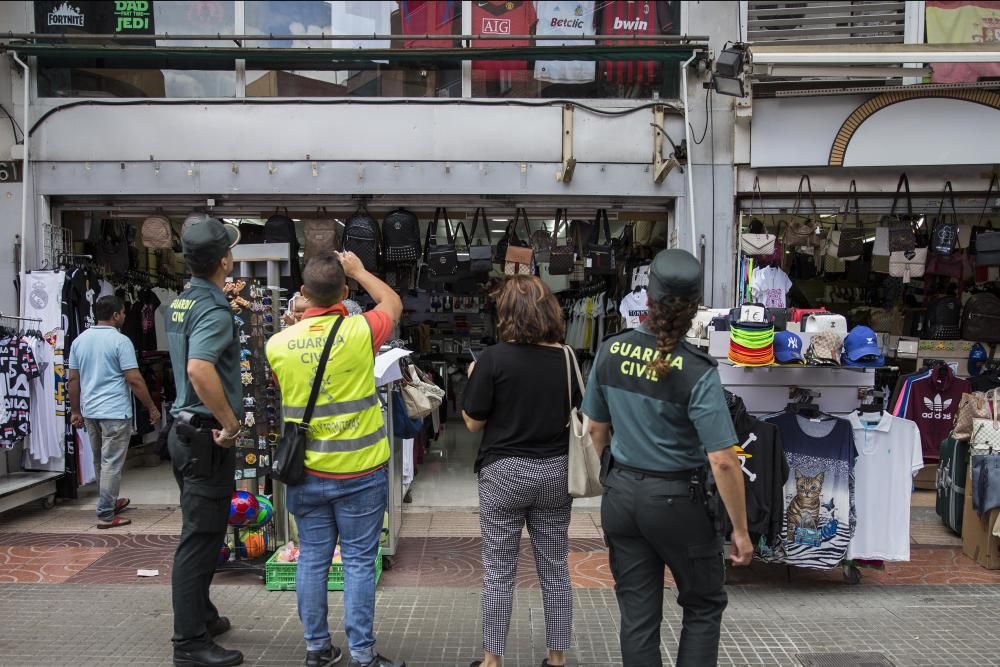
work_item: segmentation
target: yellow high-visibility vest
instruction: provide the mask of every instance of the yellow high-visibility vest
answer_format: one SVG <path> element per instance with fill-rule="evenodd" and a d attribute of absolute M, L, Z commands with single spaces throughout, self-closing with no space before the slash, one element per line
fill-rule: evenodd
<path fill-rule="evenodd" d="M 348 474 L 374 469 L 388 462 L 390 452 L 381 407 L 376 391 L 373 367 L 373 341 L 370 327 L 362 315 L 345 318 L 333 344 L 308 431 L 305 461 L 306 469 L 323 473 Z M 302 423 L 321 354 L 338 314 L 306 319 L 274 335 L 267 343 L 266 355 L 281 389 L 284 421 Z"/>

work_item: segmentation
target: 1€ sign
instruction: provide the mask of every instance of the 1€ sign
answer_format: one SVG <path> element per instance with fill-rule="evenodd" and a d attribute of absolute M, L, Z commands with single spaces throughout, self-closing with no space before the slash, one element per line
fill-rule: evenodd
<path fill-rule="evenodd" d="M 150 2 L 146 0 L 115 0 L 116 33 L 130 30 L 141 31 L 148 30 L 150 26 Z"/>

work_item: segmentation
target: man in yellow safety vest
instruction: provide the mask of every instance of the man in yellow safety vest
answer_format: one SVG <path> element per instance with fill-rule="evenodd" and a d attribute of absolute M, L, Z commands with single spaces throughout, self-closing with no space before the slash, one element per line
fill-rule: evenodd
<path fill-rule="evenodd" d="M 343 653 L 332 645 L 328 626 L 327 581 L 329 568 L 339 538 L 344 570 L 344 623 L 352 659 L 350 667 L 406 667 L 376 654 L 374 632 L 375 564 L 388 494 L 388 464 L 390 449 L 374 379 L 374 356 L 393 330 L 402 313 L 402 302 L 393 289 L 367 271 L 358 257 L 349 252 L 313 256 L 303 272 L 302 294 L 310 304 L 298 323 L 274 335 L 267 344 L 266 355 L 282 394 L 284 420 L 303 421 L 321 355 L 332 331 L 335 336 L 308 430 L 305 458 L 306 480 L 287 489 L 287 504 L 296 521 L 301 549 L 297 567 L 296 587 L 299 613 L 305 632 L 307 667 L 325 667 L 338 661 Z M 354 279 L 376 302 L 375 310 L 351 317 L 342 302 L 347 297 L 346 279 Z"/>

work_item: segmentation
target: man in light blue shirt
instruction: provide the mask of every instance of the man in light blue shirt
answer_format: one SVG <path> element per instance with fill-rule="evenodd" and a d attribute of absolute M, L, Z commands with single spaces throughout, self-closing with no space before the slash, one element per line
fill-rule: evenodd
<path fill-rule="evenodd" d="M 93 453 L 95 473 L 99 491 L 97 510 L 99 530 L 127 525 L 132 521 L 118 516 L 131 502 L 126 498 L 118 498 L 125 458 L 132 432 L 132 403 L 130 389 L 149 411 L 151 424 L 160 421 L 160 414 L 139 371 L 133 343 L 119 331 L 125 319 L 125 305 L 114 295 L 99 298 L 94 307 L 97 325 L 85 331 L 72 344 L 69 362 L 69 389 L 72 412 L 71 423 L 78 428 L 86 427 Z"/>

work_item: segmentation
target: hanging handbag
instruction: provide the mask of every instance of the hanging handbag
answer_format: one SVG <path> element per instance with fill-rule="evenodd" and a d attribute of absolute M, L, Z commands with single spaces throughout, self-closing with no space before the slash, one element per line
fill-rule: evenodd
<path fill-rule="evenodd" d="M 860 206 L 857 194 L 856 182 L 852 179 L 849 188 L 849 194 L 845 210 L 845 226 L 840 232 L 836 252 L 837 257 L 846 261 L 855 261 L 861 258 L 864 253 L 865 234 L 860 214 Z M 854 227 L 849 229 L 846 225 L 846 218 L 851 202 L 851 192 L 854 196 Z"/>
<path fill-rule="evenodd" d="M 903 173 L 900 177 L 889 215 L 882 217 L 882 223 L 889 228 L 889 252 L 905 252 L 914 250 L 917 246 L 916 237 L 913 226 L 914 220 L 909 184 L 907 175 Z M 901 192 L 905 192 L 907 210 L 907 214 L 897 214 L 896 210 Z"/>
<path fill-rule="evenodd" d="M 594 235 L 588 247 L 587 252 L 588 267 L 591 275 L 600 275 L 604 276 L 615 275 L 616 271 L 616 261 L 615 254 L 613 249 L 609 223 L 606 209 L 598 209 L 595 221 Z M 604 236 L 604 242 L 600 243 L 600 235 L 603 230 Z"/>
<path fill-rule="evenodd" d="M 889 274 L 891 277 L 902 278 L 904 283 L 910 283 L 912 278 L 920 278 L 924 276 L 928 254 L 928 248 L 917 248 L 908 252 L 900 251 L 893 251 L 890 256 L 889 261 Z"/>
<path fill-rule="evenodd" d="M 996 397 L 996 391 L 963 393 L 955 417 L 952 435 L 956 440 L 967 441 L 971 438 L 975 419 L 985 419 L 992 420 L 995 411 Z"/>
<path fill-rule="evenodd" d="M 424 248 L 424 268 L 427 273 L 427 280 L 437 283 L 451 281 L 456 278 L 458 271 L 458 260 L 455 239 L 446 210 L 442 206 L 435 209 L 434 220 L 427 226 Z M 446 233 L 446 244 L 437 244 L 437 223 L 443 216 Z"/>
<path fill-rule="evenodd" d="M 957 214 L 955 209 L 954 196 L 951 181 L 946 181 L 939 208 L 931 236 L 930 248 L 934 254 L 947 256 L 953 254 L 958 247 L 959 230 Z M 951 214 L 950 220 L 943 212 L 943 208 L 946 194 L 950 198 Z"/>
<path fill-rule="evenodd" d="M 445 396 L 445 391 L 433 383 L 424 380 L 419 371 L 413 364 L 404 364 L 402 368 L 402 377 L 400 388 L 408 416 L 412 418 L 424 418 L 428 416 L 435 410 L 439 408 Z"/>
<path fill-rule="evenodd" d="M 454 236 L 456 253 L 457 267 L 454 279 L 459 280 L 473 276 L 471 268 L 471 256 L 470 251 L 471 245 L 469 237 L 465 230 L 464 221 L 456 225 Z M 464 242 L 464 246 L 459 243 L 460 237 Z"/>
<path fill-rule="evenodd" d="M 992 449 L 986 454 L 972 454 L 971 461 L 972 493 L 972 507 L 981 517 L 991 511 L 1000 507 L 1000 452 Z"/>
<path fill-rule="evenodd" d="M 475 241 L 476 234 L 481 216 L 486 237 L 486 245 L 477 240 L 474 245 L 469 245 L 470 271 L 475 276 L 488 276 L 492 269 L 492 258 L 493 254 L 492 241 L 490 237 L 489 223 L 486 217 L 484 208 L 476 208 L 474 215 L 472 229 L 469 238 Z"/>
<path fill-rule="evenodd" d="M 419 220 L 415 214 L 404 208 L 396 208 L 385 216 L 382 223 L 382 235 L 386 262 L 395 264 L 415 261 L 421 258 L 422 252 L 419 225 Z"/>
<path fill-rule="evenodd" d="M 336 222 L 327 214 L 325 207 L 317 211 L 317 215 L 322 211 L 323 217 L 314 219 L 307 219 L 303 221 L 304 246 L 304 259 L 307 263 L 311 257 L 327 253 L 335 252 L 337 248 Z"/>
<path fill-rule="evenodd" d="M 546 229 L 543 220 L 539 228 L 531 233 L 530 238 L 531 245 L 536 263 L 545 263 L 550 262 L 551 236 Z"/>
<path fill-rule="evenodd" d="M 332 347 L 341 326 L 346 318 L 340 316 L 332 326 L 320 357 L 307 404 L 301 422 L 285 419 L 281 438 L 277 444 L 272 461 L 270 474 L 271 478 L 289 486 L 297 485 L 303 481 L 305 474 L 304 460 L 310 425 L 320 389 L 324 382 L 325 371 Z"/>
<path fill-rule="evenodd" d="M 551 241 L 549 269 L 550 275 L 568 275 L 572 274 L 576 257 L 576 250 L 570 238 L 570 232 L 565 220 L 566 212 L 561 208 L 556 210 L 554 228 Z M 558 244 L 560 230 L 565 227 L 566 241 L 565 245 Z"/>
<path fill-rule="evenodd" d="M 517 208 L 514 221 L 507 228 L 508 245 L 505 254 L 504 274 L 509 276 L 518 275 L 535 275 L 535 264 L 533 250 L 527 242 L 521 241 L 517 234 L 517 224 L 523 216 L 524 226 L 527 233 L 526 238 L 530 238 L 531 232 L 526 211 L 522 208 Z"/>
<path fill-rule="evenodd" d="M 582 374 L 575 356 L 571 349 L 564 344 L 563 348 L 566 360 L 567 387 L 569 402 L 568 492 L 571 497 L 578 498 L 594 497 L 602 494 L 603 488 L 600 479 L 601 462 L 593 446 L 589 431 L 589 420 L 575 405 L 573 399 L 573 374 L 576 379 L 576 386 L 582 397 L 584 390 L 584 384 Z"/>
<path fill-rule="evenodd" d="M 174 248 L 174 238 L 175 234 L 169 219 L 162 215 L 155 215 L 145 219 L 142 223 L 140 235 L 144 247 L 151 250 L 170 249 Z"/>
<path fill-rule="evenodd" d="M 786 223 L 784 243 L 787 247 L 799 246 L 814 247 L 820 244 L 816 231 L 819 227 L 819 218 L 811 187 L 811 181 L 808 175 L 803 175 L 800 179 L 796 200 L 792 212 L 792 219 Z M 804 184 L 812 209 L 812 217 L 800 213 Z"/>
<path fill-rule="evenodd" d="M 1000 266 L 1000 231 L 993 231 L 992 222 L 988 222 L 989 227 L 978 227 L 979 231 L 974 234 L 975 252 L 975 262 L 977 267 L 985 267 Z M 990 183 L 979 219 L 981 224 L 990 203 L 990 198 L 994 191 L 994 186 L 1000 191 L 1000 181 L 995 174 Z"/>
<path fill-rule="evenodd" d="M 777 239 L 776 235 L 768 233 L 765 224 L 762 220 L 764 215 L 763 202 L 760 196 L 759 179 L 755 177 L 750 209 L 751 220 L 748 226 L 748 232 L 740 236 L 740 250 L 745 255 L 759 258 L 759 261 L 764 261 L 768 258 L 773 258 L 776 249 Z M 756 199 L 761 201 L 761 218 L 754 218 L 753 203 Z"/>
<path fill-rule="evenodd" d="M 420 432 L 423 426 L 423 418 L 411 418 L 408 414 L 402 392 L 398 390 L 392 392 L 392 402 L 393 410 L 392 417 L 393 437 L 403 439 L 411 439 L 416 437 Z"/>
<path fill-rule="evenodd" d="M 353 252 L 362 262 L 366 270 L 377 273 L 380 264 L 381 252 L 380 227 L 362 203 L 355 213 L 346 222 L 342 237 L 343 251 Z M 294 256 L 297 257 L 297 250 Z"/>

